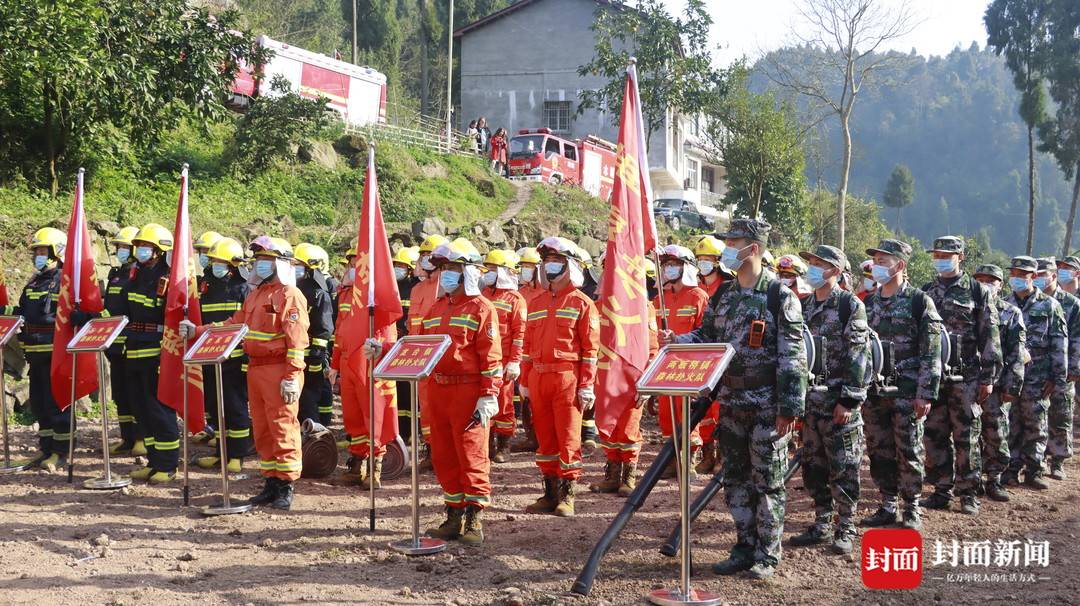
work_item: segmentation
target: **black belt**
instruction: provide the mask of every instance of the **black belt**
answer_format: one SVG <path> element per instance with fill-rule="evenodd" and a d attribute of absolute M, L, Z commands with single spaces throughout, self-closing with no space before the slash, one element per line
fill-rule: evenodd
<path fill-rule="evenodd" d="M 136 322 L 131 322 L 126 327 L 127 330 L 135 332 L 158 333 L 164 333 L 164 325 L 154 323 Z"/>
<path fill-rule="evenodd" d="M 27 333 L 45 333 L 52 334 L 54 331 L 54 325 L 50 324 L 26 324 L 23 329 Z"/>

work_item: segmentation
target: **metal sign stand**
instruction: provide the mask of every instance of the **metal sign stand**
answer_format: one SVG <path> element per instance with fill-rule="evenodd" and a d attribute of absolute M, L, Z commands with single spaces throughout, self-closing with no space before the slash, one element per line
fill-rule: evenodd
<path fill-rule="evenodd" d="M 723 344 L 694 345 L 667 345 L 657 356 L 643 374 L 637 385 L 639 395 L 669 396 L 671 418 L 676 420 L 674 399 L 679 398 L 682 413 L 679 433 L 677 445 L 676 466 L 679 485 L 681 550 L 679 588 L 654 590 L 647 595 L 648 601 L 659 606 L 718 606 L 722 601 L 718 595 L 695 589 L 691 587 L 691 550 L 689 536 L 690 523 L 689 466 L 691 461 L 690 430 L 690 397 L 710 393 L 715 386 L 734 353 L 730 347 Z M 682 361 L 677 357 L 680 352 L 691 353 L 697 356 L 715 353 L 714 363 L 708 372 L 702 372 L 699 379 L 680 371 L 678 379 L 663 379 L 663 374 Z"/>
<path fill-rule="evenodd" d="M 72 354 L 72 378 L 71 429 L 68 465 L 70 484 L 73 480 L 73 458 L 75 438 L 74 430 L 76 413 L 74 396 L 77 358 L 79 353 L 95 353 L 98 373 L 99 393 L 99 400 L 101 411 L 101 433 L 103 457 L 104 476 L 86 480 L 83 484 L 84 488 L 95 490 L 115 490 L 131 484 L 131 479 L 127 477 L 114 478 L 111 469 L 111 461 L 108 442 L 109 420 L 105 362 L 105 352 L 119 335 L 128 322 L 126 316 L 112 316 L 92 320 L 82 327 L 69 342 L 67 350 Z M 100 336 L 88 338 L 89 333 L 100 331 Z"/>
<path fill-rule="evenodd" d="M 6 375 L 0 367 L 0 408 L 2 412 L 3 449 L 4 453 L 3 465 L 0 469 L 0 475 L 21 471 L 28 469 L 29 465 L 11 465 L 10 453 L 9 419 L 6 398 Z M 0 348 L 6 345 L 11 338 L 18 333 L 24 320 L 18 316 L 0 317 L 0 331 Z"/>
<path fill-rule="evenodd" d="M 443 540 L 420 536 L 419 515 L 418 456 L 420 439 L 418 396 L 418 384 L 420 380 L 429 376 L 451 343 L 450 337 L 444 334 L 434 336 L 424 336 L 404 337 L 395 344 L 374 370 L 374 377 L 381 380 L 401 380 L 411 382 L 410 397 L 410 407 L 411 447 L 409 451 L 411 463 L 411 517 L 412 539 L 389 543 L 389 548 L 409 556 L 431 555 L 445 550 L 447 545 Z M 422 368 L 407 372 L 399 372 L 392 366 L 395 359 L 409 348 L 418 345 L 433 346 L 430 357 L 426 358 Z M 373 433 L 370 442 L 374 446 Z"/>
<path fill-rule="evenodd" d="M 208 516 L 216 516 L 242 513 L 252 510 L 254 505 L 248 503 L 232 504 L 230 496 L 227 449 L 227 430 L 225 418 L 223 386 L 221 365 L 226 360 L 248 332 L 246 324 L 238 326 L 226 326 L 210 328 L 188 349 L 184 359 L 184 366 L 212 364 L 215 368 L 215 378 L 217 393 L 218 432 L 219 458 L 222 487 L 222 504 L 218 506 L 209 506 L 202 509 L 201 514 Z M 210 339 L 225 332 L 230 337 L 227 342 L 214 346 L 212 352 L 217 357 L 209 358 L 199 354 Z"/>

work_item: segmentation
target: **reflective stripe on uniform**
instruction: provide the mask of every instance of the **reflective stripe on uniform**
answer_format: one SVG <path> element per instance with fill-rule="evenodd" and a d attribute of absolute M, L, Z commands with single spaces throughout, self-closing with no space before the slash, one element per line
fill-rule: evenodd
<path fill-rule="evenodd" d="M 476 495 L 466 494 L 463 500 L 467 503 L 473 503 L 481 505 L 486 505 L 490 504 L 490 498 L 485 495 Z"/>
<path fill-rule="evenodd" d="M 494 307 L 502 311 L 508 312 L 512 311 L 512 305 L 508 302 L 499 300 L 497 301 L 491 301 Z"/>
<path fill-rule="evenodd" d="M 532 312 L 527 315 L 527 320 L 530 321 L 545 319 L 547 316 L 547 310 L 539 310 L 541 311 Z"/>
<path fill-rule="evenodd" d="M 272 333 L 249 330 L 244 339 L 263 342 L 285 337 L 284 333 Z"/>
<path fill-rule="evenodd" d="M 442 319 L 441 317 L 437 317 L 433 318 L 422 319 L 423 328 L 427 329 L 431 329 L 437 327 L 441 323 Z"/>
<path fill-rule="evenodd" d="M 464 493 L 444 493 L 444 502 L 448 504 L 458 504 L 463 502 L 464 498 Z"/>
<path fill-rule="evenodd" d="M 175 450 L 179 448 L 180 444 L 179 440 L 164 442 L 156 441 L 154 445 L 155 449 L 160 451 L 165 450 Z"/>
<path fill-rule="evenodd" d="M 138 359 L 155 357 L 160 355 L 161 350 L 160 346 L 155 348 L 139 349 L 128 349 L 126 352 L 127 359 Z"/>
<path fill-rule="evenodd" d="M 580 310 L 576 308 L 558 308 L 555 314 L 556 318 L 576 320 L 580 317 Z"/>
<path fill-rule="evenodd" d="M 327 347 L 328 343 L 327 339 L 316 338 L 312 338 L 311 341 L 311 346 L 316 347 L 323 347 L 323 348 Z"/>
<path fill-rule="evenodd" d="M 24 352 L 31 353 L 45 353 L 53 351 L 53 344 L 49 343 L 47 344 L 43 344 L 23 345 Z"/>
<path fill-rule="evenodd" d="M 487 377 L 499 377 L 502 373 L 502 365 L 497 365 L 489 369 L 481 371 L 480 374 Z"/>
<path fill-rule="evenodd" d="M 236 311 L 242 308 L 242 302 L 222 302 L 220 303 L 215 303 L 201 304 L 201 312 L 215 312 Z"/>
<path fill-rule="evenodd" d="M 465 315 L 461 316 L 452 316 L 448 325 L 451 327 L 459 327 L 471 330 L 478 330 L 479 326 L 479 322 L 473 315 Z"/>
<path fill-rule="evenodd" d="M 227 438 L 240 439 L 247 438 L 251 436 L 251 431 L 249 427 L 245 429 L 237 430 L 227 429 L 226 434 Z"/>
<path fill-rule="evenodd" d="M 286 358 L 293 360 L 304 360 L 304 349 L 299 349 L 289 348 L 286 353 Z"/>

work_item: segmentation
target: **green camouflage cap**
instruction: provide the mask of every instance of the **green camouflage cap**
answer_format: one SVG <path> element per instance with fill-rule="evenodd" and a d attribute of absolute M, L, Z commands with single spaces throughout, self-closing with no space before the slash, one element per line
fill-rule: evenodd
<path fill-rule="evenodd" d="M 827 245 L 817 245 L 812 252 L 804 251 L 799 253 L 800 257 L 808 261 L 815 258 L 828 263 L 838 268 L 844 269 L 849 267 L 846 256 L 841 250 L 835 247 Z"/>
<path fill-rule="evenodd" d="M 1029 256 L 1016 256 L 1011 259 L 1011 268 L 1027 272 L 1034 272 L 1038 271 L 1038 262 L 1033 258 Z"/>
<path fill-rule="evenodd" d="M 716 235 L 721 239 L 741 239 L 743 238 L 763 243 L 767 242 L 771 225 L 765 221 L 752 219 L 736 219 L 731 222 L 727 231 Z"/>
<path fill-rule="evenodd" d="M 1071 255 L 1058 260 L 1057 263 L 1060 265 L 1065 265 L 1072 269 L 1076 270 L 1080 270 L 1080 258 Z"/>
<path fill-rule="evenodd" d="M 1052 256 L 1048 257 L 1037 258 L 1037 267 L 1039 272 L 1052 270 L 1056 269 L 1056 259 Z"/>
<path fill-rule="evenodd" d="M 991 277 L 1003 282 L 1004 282 L 1004 272 L 999 266 L 991 264 L 979 265 L 974 273 L 976 277 L 980 275 Z"/>
<path fill-rule="evenodd" d="M 872 256 L 878 253 L 882 253 L 894 256 L 906 261 L 908 261 L 912 252 L 912 248 L 908 243 L 893 239 L 882 239 L 877 248 L 870 248 L 865 251 L 867 255 Z"/>
<path fill-rule="evenodd" d="M 926 252 L 931 253 L 937 252 L 952 254 L 963 254 L 965 245 L 962 238 L 955 236 L 943 236 L 934 240 L 933 247 Z"/>

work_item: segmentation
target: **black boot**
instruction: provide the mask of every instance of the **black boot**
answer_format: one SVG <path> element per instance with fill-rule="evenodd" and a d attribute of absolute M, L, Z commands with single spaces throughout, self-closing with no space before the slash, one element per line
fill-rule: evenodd
<path fill-rule="evenodd" d="M 252 505 L 262 505 L 270 503 L 277 497 L 278 488 L 280 481 L 276 478 L 272 477 L 268 477 L 261 492 L 257 495 L 250 498 L 247 502 Z"/>
<path fill-rule="evenodd" d="M 292 482 L 278 480 L 278 488 L 274 500 L 270 503 L 270 507 L 286 511 L 290 510 L 293 499 L 294 491 Z"/>

